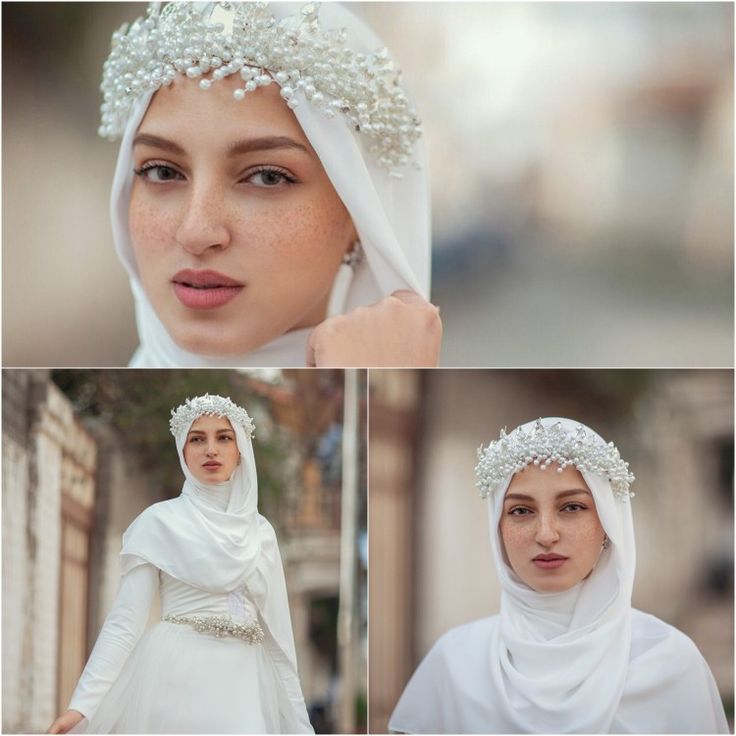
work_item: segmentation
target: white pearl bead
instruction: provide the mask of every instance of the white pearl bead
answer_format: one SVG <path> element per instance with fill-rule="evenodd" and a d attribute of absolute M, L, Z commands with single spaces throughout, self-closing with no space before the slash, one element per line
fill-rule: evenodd
<path fill-rule="evenodd" d="M 212 84 L 211 80 L 207 79 L 202 79 L 199 83 L 200 88 L 204 90 L 206 90 L 210 88 Z"/>

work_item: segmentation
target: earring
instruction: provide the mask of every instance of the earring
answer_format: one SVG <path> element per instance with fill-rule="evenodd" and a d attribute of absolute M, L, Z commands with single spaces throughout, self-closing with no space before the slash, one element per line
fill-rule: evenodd
<path fill-rule="evenodd" d="M 355 240 L 350 250 L 343 255 L 342 264 L 350 267 L 354 271 L 364 258 L 364 254 L 360 240 Z"/>
<path fill-rule="evenodd" d="M 327 310 L 327 316 L 330 317 L 343 313 L 346 303 L 349 290 L 353 280 L 353 276 L 361 263 L 364 259 L 364 252 L 360 241 L 356 240 L 348 251 L 344 253 L 341 264 L 339 268 L 332 287 Z"/>
<path fill-rule="evenodd" d="M 605 533 L 604 535 L 604 539 L 602 545 L 602 549 L 607 549 L 611 546 L 611 542 L 609 538 Z"/>

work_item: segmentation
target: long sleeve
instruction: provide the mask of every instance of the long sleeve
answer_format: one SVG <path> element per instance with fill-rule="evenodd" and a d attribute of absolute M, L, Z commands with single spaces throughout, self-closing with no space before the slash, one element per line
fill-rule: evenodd
<path fill-rule="evenodd" d="M 157 568 L 153 564 L 145 563 L 137 566 L 122 577 L 120 588 L 112 608 L 106 619 L 68 707 L 82 713 L 88 720 L 92 718 L 101 701 L 119 675 L 128 657 L 145 630 L 154 596 L 159 584 Z"/>

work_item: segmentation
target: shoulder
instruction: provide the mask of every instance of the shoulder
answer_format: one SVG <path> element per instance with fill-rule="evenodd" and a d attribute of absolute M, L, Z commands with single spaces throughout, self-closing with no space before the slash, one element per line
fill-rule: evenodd
<path fill-rule="evenodd" d="M 449 667 L 456 662 L 461 662 L 468 666 L 474 652 L 487 652 L 488 641 L 499 621 L 499 616 L 495 615 L 454 627 L 439 637 L 429 652 L 427 658 L 441 661 L 444 665 Z"/>
<path fill-rule="evenodd" d="M 681 664 L 686 667 L 702 660 L 702 656 L 695 643 L 685 634 L 675 627 L 650 614 L 641 611 L 637 609 L 632 609 L 632 659 L 665 648 L 673 659 L 679 659 Z"/>
<path fill-rule="evenodd" d="M 161 501 L 153 504 L 145 508 L 130 524 L 124 534 L 124 537 L 131 534 L 166 521 L 169 514 L 180 506 L 180 497 Z"/>
<path fill-rule="evenodd" d="M 258 516 L 258 529 L 261 539 L 261 543 L 271 541 L 277 542 L 277 538 L 275 530 L 273 526 L 264 516 L 259 513 Z"/>
<path fill-rule="evenodd" d="M 435 646 L 450 647 L 459 644 L 471 644 L 488 636 L 498 623 L 499 619 L 499 615 L 494 615 L 457 626 L 449 630 L 439 638 Z"/>

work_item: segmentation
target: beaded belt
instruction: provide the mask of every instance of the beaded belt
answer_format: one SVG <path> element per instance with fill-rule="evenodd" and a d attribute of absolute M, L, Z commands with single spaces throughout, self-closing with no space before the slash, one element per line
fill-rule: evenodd
<path fill-rule="evenodd" d="M 183 616 L 165 615 L 161 620 L 176 624 L 191 625 L 196 632 L 212 634 L 218 638 L 229 636 L 241 639 L 250 644 L 261 644 L 265 637 L 264 632 L 258 621 L 253 621 L 247 624 L 241 624 L 234 622 L 231 618 L 223 616 Z"/>

